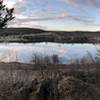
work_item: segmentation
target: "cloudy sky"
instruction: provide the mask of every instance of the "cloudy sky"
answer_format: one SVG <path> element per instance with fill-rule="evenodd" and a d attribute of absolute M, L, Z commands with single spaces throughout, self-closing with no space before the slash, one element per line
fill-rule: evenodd
<path fill-rule="evenodd" d="M 66 30 L 70 31 L 75 30 L 81 30 L 96 31 L 100 30 L 100 0 L 4 0 L 4 2 L 9 8 L 14 7 L 15 9 L 14 14 L 16 18 L 11 22 L 9 24 L 10 27 L 24 27 L 39 28 L 51 30 Z"/>

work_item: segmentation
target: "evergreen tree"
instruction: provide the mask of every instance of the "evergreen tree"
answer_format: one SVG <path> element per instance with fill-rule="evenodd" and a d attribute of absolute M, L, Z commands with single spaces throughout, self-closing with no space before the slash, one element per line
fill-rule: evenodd
<path fill-rule="evenodd" d="M 14 8 L 8 9 L 10 8 L 5 7 L 7 6 L 3 4 L 3 0 L 0 0 L 0 28 L 5 28 L 7 24 L 7 23 L 13 19 L 14 19 L 13 12 L 14 12 Z"/>

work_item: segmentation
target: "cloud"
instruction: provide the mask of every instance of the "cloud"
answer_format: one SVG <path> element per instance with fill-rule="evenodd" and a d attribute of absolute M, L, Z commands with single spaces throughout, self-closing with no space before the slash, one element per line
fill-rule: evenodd
<path fill-rule="evenodd" d="M 14 20 L 8 24 L 11 26 L 15 26 L 24 27 L 31 27 L 44 28 L 44 26 L 40 25 L 41 20 L 42 21 L 55 20 L 63 19 L 67 17 L 69 15 L 65 12 L 62 12 L 56 15 L 50 16 L 47 15 L 43 17 L 41 17 L 41 15 L 36 14 L 38 15 L 35 14 L 36 17 L 34 17 L 34 12 L 32 16 L 32 13 L 31 16 L 20 14 L 22 13 L 18 14 L 19 13 L 15 14 L 16 19 L 15 17 L 15 20 Z M 46 28 L 46 27 L 45 26 L 45 28 Z"/>
<path fill-rule="evenodd" d="M 65 3 L 66 4 L 72 5 L 73 7 L 73 5 L 76 6 L 77 4 L 75 0 L 59 0 Z"/>
<path fill-rule="evenodd" d="M 100 8 L 97 8 L 96 11 L 99 12 L 100 12 Z"/>
<path fill-rule="evenodd" d="M 86 25 L 89 24 L 87 25 L 91 24 L 95 23 L 95 22 L 93 17 L 85 16 L 71 16 L 70 14 L 69 18 L 77 22 L 82 23 Z"/>
<path fill-rule="evenodd" d="M 8 5 L 6 6 L 10 8 L 14 7 L 15 8 L 14 13 L 15 19 L 13 21 L 9 22 L 9 26 L 12 27 L 36 27 L 43 28 L 40 24 L 38 20 L 36 21 L 35 21 L 31 18 L 29 17 L 30 13 L 31 15 L 33 11 L 34 12 L 33 10 L 34 6 L 34 4 L 38 4 L 39 2 L 39 0 L 3 0 L 5 1 L 4 4 Z M 36 17 L 37 15 L 35 13 Z M 32 16 L 33 18 L 34 16 L 35 15 Z"/>
<path fill-rule="evenodd" d="M 4 2 L 10 5 L 8 6 L 13 5 L 14 9 L 15 7 L 15 12 L 14 10 L 15 14 L 16 20 L 18 20 L 22 22 L 25 21 L 43 21 L 50 20 L 61 19 L 65 18 L 68 14 L 65 12 L 61 12 L 53 14 L 55 13 L 51 13 L 51 16 L 49 12 L 50 11 L 48 6 L 48 10 L 46 5 L 45 7 L 46 4 L 42 2 L 41 4 L 40 1 L 41 0 L 7 0 Z M 43 5 L 41 9 L 41 7 L 39 8 L 38 6 L 38 10 L 36 9 L 34 9 L 34 4 L 37 4 L 37 6 L 42 5 Z M 44 17 L 40 17 L 43 16 L 44 15 Z M 45 13 L 44 11 L 45 8 Z M 47 13 L 46 11 L 47 9 Z M 38 11 L 35 11 L 36 10 Z"/>
<path fill-rule="evenodd" d="M 32 22 L 36 22 L 45 21 L 52 20 L 63 19 L 67 17 L 68 15 L 65 13 L 60 13 L 59 15 L 53 16 L 40 17 L 34 18 L 31 16 L 32 17 L 21 15 L 15 15 L 16 17 L 16 19 L 12 22 L 9 24 L 13 23 L 12 24 L 16 23 L 17 24 L 25 23 L 24 24 L 27 22 L 31 23 Z"/>
<path fill-rule="evenodd" d="M 15 4 L 19 2 L 20 3 L 24 1 L 22 0 L 16 0 L 18 1 L 14 0 L 4 0 L 4 5 L 5 3 L 7 7 L 10 8 L 15 7 Z"/>
<path fill-rule="evenodd" d="M 47 27 L 42 25 L 37 21 L 33 22 L 35 21 L 27 21 L 23 22 L 22 20 L 19 21 L 18 19 L 18 21 L 14 23 L 15 22 L 11 22 L 9 25 L 9 27 L 25 27 L 34 28 L 47 29 Z"/>
<path fill-rule="evenodd" d="M 59 15 L 53 16 L 42 17 L 38 18 L 39 17 L 35 18 L 31 18 L 31 20 L 36 21 L 43 21 L 52 20 L 63 19 L 67 17 L 69 15 L 66 13 L 60 13 Z"/>
<path fill-rule="evenodd" d="M 70 5 L 71 9 L 70 7 L 71 10 L 67 11 L 67 9 L 63 9 L 63 8 L 62 6 L 62 10 L 55 11 L 55 8 L 51 7 L 50 4 L 45 4 L 47 3 L 43 1 L 49 1 L 50 0 L 46 0 L 42 1 L 44 0 L 5 0 L 5 3 L 10 7 L 14 7 L 15 9 L 15 18 L 16 16 L 15 20 L 9 23 L 11 27 L 12 26 L 16 26 L 19 27 L 17 26 L 24 27 L 37 27 L 44 28 L 44 26 L 42 26 L 41 22 L 46 21 L 61 20 L 61 22 L 64 18 L 65 21 L 73 21 L 73 23 L 80 23 L 82 25 L 96 25 L 95 22 L 95 18 L 92 16 L 88 14 L 85 13 L 84 9 L 82 11 L 82 7 L 86 6 L 88 7 L 87 5 L 95 7 L 99 11 L 100 11 L 99 8 L 100 4 L 100 0 L 59 0 L 62 2 L 67 3 L 65 4 Z M 78 10 L 80 10 L 80 11 L 78 14 Z M 60 1 L 58 0 L 57 0 L 55 1 Z M 76 7 L 75 9 L 73 8 Z M 85 14 L 84 16 L 84 12 Z M 71 11 L 72 10 L 74 11 Z"/>
<path fill-rule="evenodd" d="M 11 23 L 14 24 L 16 23 L 16 25 L 23 24 L 21 25 L 26 25 L 27 24 L 29 26 L 33 26 L 34 23 L 37 23 L 37 27 L 39 25 L 41 21 L 47 21 L 51 20 L 49 21 L 54 20 L 63 20 L 64 19 L 70 21 L 76 21 L 74 22 L 80 23 L 86 25 L 90 25 L 95 23 L 94 18 L 95 17 L 84 16 L 80 16 L 70 15 L 63 12 L 64 13 L 61 13 L 55 16 L 51 16 L 41 17 L 33 18 L 32 16 L 30 17 L 21 15 L 17 15 L 18 17 Z"/>
<path fill-rule="evenodd" d="M 100 0 L 59 0 L 65 3 L 73 6 L 73 5 L 77 6 L 76 5 L 78 6 L 85 5 L 90 5 L 96 7 L 100 7 Z"/>

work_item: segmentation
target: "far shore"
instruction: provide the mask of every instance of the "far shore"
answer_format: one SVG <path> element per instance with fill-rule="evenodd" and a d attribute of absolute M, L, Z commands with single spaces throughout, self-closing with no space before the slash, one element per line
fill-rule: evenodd
<path fill-rule="evenodd" d="M 10 43 L 14 42 L 23 43 L 29 43 L 33 42 L 31 43 L 42 42 L 49 42 L 64 43 L 100 43 L 100 32 L 96 32 L 80 31 L 71 31 L 73 32 L 69 31 L 71 32 L 61 31 L 47 31 L 39 29 L 22 28 L 8 28 L 6 29 L 0 29 L 0 42 L 8 42 Z"/>

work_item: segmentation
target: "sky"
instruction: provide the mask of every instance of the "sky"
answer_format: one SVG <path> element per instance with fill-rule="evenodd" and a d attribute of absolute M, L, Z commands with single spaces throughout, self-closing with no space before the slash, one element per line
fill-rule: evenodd
<path fill-rule="evenodd" d="M 4 0 L 4 4 L 6 4 L 6 6 L 10 8 L 14 7 L 15 8 L 14 13 L 15 18 L 13 21 L 9 22 L 9 27 L 24 27 L 35 28 L 39 28 L 47 30 L 56 30 L 73 31 L 81 31 L 79 30 L 86 31 L 100 31 L 100 0 Z"/>

